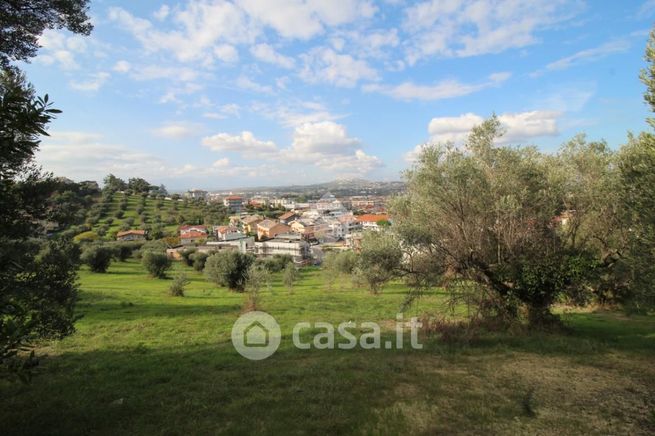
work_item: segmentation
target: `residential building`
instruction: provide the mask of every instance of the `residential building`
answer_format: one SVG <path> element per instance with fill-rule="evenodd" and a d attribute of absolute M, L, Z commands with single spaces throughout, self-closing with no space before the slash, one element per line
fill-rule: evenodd
<path fill-rule="evenodd" d="M 197 232 L 201 232 L 207 234 L 208 230 L 207 226 L 203 225 L 183 225 L 178 228 L 179 235 L 181 236 L 188 233 Z"/>
<path fill-rule="evenodd" d="M 202 232 L 190 231 L 192 232 L 187 232 L 183 234 L 180 234 L 180 241 L 182 245 L 191 245 L 196 244 L 203 243 L 207 240 L 208 236 L 207 232 Z"/>
<path fill-rule="evenodd" d="M 288 225 L 293 221 L 298 218 L 298 216 L 295 211 L 290 211 L 285 213 L 278 218 L 281 223 Z"/>
<path fill-rule="evenodd" d="M 291 228 L 288 226 L 275 221 L 270 219 L 267 219 L 257 224 L 257 235 L 259 240 L 273 238 L 279 234 L 284 233 L 290 232 Z"/>
<path fill-rule="evenodd" d="M 389 216 L 386 214 L 368 214 L 362 215 L 357 217 L 357 219 L 361 224 L 363 230 L 369 230 L 380 231 L 380 223 L 383 222 L 389 223 Z"/>
<path fill-rule="evenodd" d="M 197 189 L 193 189 L 188 191 L 183 195 L 187 198 L 191 199 L 195 199 L 206 200 L 208 195 L 208 192 L 203 190 Z"/>
<path fill-rule="evenodd" d="M 130 241 L 145 240 L 147 231 L 143 230 L 139 230 L 135 229 L 136 230 L 119 231 L 116 235 L 116 239 L 119 241 Z"/>
<path fill-rule="evenodd" d="M 260 257 L 271 257 L 275 255 L 288 255 L 292 257 L 294 263 L 302 265 L 311 263 L 310 248 L 308 243 L 297 236 L 289 235 L 278 235 L 280 236 L 266 241 L 259 242 L 255 242 L 255 254 Z"/>
<path fill-rule="evenodd" d="M 314 239 L 314 226 L 315 222 L 313 220 L 305 219 L 299 219 L 291 222 L 290 227 L 291 232 L 301 235 L 304 239 L 308 240 L 310 239 Z"/>
<path fill-rule="evenodd" d="M 243 238 L 245 235 L 239 231 L 237 227 L 233 226 L 214 226 L 213 231 L 215 236 L 218 241 L 225 241 Z"/>
<path fill-rule="evenodd" d="M 229 195 L 224 198 L 223 201 L 224 206 L 228 208 L 232 212 L 237 212 L 237 213 L 241 211 L 243 206 L 243 197 L 234 195 Z"/>
<path fill-rule="evenodd" d="M 263 221 L 265 221 L 263 217 L 259 215 L 249 215 L 241 218 L 241 223 L 243 227 L 244 232 L 248 234 L 253 234 L 257 232 L 257 225 Z"/>

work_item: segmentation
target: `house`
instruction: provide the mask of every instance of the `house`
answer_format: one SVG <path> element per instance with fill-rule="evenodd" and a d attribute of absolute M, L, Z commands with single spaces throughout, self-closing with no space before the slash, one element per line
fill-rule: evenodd
<path fill-rule="evenodd" d="M 269 202 L 268 198 L 264 197 L 254 197 L 249 200 L 249 205 L 256 207 L 263 207 L 268 206 Z"/>
<path fill-rule="evenodd" d="M 187 198 L 191 199 L 195 199 L 206 200 L 208 195 L 208 192 L 203 190 L 197 189 L 193 189 L 188 191 L 183 195 Z"/>
<path fill-rule="evenodd" d="M 314 208 L 322 212 L 329 212 L 334 211 L 345 212 L 345 209 L 343 205 L 334 195 L 329 192 L 327 192 L 315 203 Z"/>
<path fill-rule="evenodd" d="M 363 230 L 370 230 L 379 231 L 381 227 L 380 226 L 381 223 L 390 223 L 389 216 L 386 214 L 365 214 L 357 217 L 358 222 L 362 224 L 361 225 Z"/>
<path fill-rule="evenodd" d="M 208 236 L 209 235 L 205 232 L 190 231 L 180 235 L 180 241 L 182 245 L 189 245 L 201 243 L 205 242 Z"/>
<path fill-rule="evenodd" d="M 255 254 L 259 257 L 271 257 L 277 255 L 287 255 L 291 256 L 295 264 L 303 265 L 311 263 L 310 248 L 309 244 L 304 240 L 297 236 L 289 235 L 279 235 L 278 237 L 268 240 L 260 242 L 255 242 Z"/>
<path fill-rule="evenodd" d="M 267 239 L 274 238 L 276 235 L 289 232 L 292 229 L 288 226 L 280 223 L 273 220 L 267 219 L 257 224 L 257 233 L 258 239 Z"/>
<path fill-rule="evenodd" d="M 223 201 L 224 206 L 232 212 L 240 212 L 243 206 L 243 197 L 234 195 L 229 195 L 224 198 Z"/>
<path fill-rule="evenodd" d="M 146 240 L 146 230 L 128 230 L 126 231 L 121 231 L 117 233 L 116 238 L 119 241 L 127 241 Z"/>
<path fill-rule="evenodd" d="M 265 219 L 261 216 L 257 215 L 249 215 L 241 219 L 242 226 L 244 231 L 248 234 L 252 234 L 257 232 L 257 225 Z"/>
<path fill-rule="evenodd" d="M 214 226 L 213 231 L 218 241 L 226 241 L 234 239 L 239 239 L 245 236 L 241 231 L 240 233 L 236 226 Z"/>
<path fill-rule="evenodd" d="M 307 219 L 300 219 L 293 221 L 290 225 L 291 232 L 301 235 L 305 239 L 314 239 L 314 221 Z"/>
<path fill-rule="evenodd" d="M 198 232 L 202 232 L 206 234 L 208 233 L 208 231 L 207 226 L 203 225 L 183 225 L 178 228 L 179 234 L 181 236 L 187 233 Z"/>
<path fill-rule="evenodd" d="M 290 211 L 285 213 L 278 218 L 281 223 L 288 225 L 293 221 L 298 218 L 298 216 L 295 211 Z"/>
<path fill-rule="evenodd" d="M 178 227 L 179 232 L 180 242 L 184 245 L 188 245 L 195 244 L 203 242 L 207 239 L 208 235 L 208 231 L 207 226 L 201 225 L 186 225 Z"/>

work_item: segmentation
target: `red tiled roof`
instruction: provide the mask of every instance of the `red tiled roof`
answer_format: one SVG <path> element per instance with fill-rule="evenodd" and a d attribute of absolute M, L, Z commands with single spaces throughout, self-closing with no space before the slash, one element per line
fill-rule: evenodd
<path fill-rule="evenodd" d="M 204 238 L 208 237 L 206 233 L 200 232 L 191 231 L 189 232 L 184 234 L 179 237 L 182 239 L 189 239 Z"/>
<path fill-rule="evenodd" d="M 241 200 L 244 198 L 240 196 L 228 196 L 224 198 L 227 200 Z"/>

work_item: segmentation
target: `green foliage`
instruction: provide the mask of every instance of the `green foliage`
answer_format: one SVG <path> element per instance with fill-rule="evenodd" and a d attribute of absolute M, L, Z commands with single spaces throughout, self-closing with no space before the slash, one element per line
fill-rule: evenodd
<path fill-rule="evenodd" d="M 243 292 L 247 281 L 249 268 L 254 262 L 254 256 L 247 254 L 243 254 L 237 251 L 230 250 L 217 253 L 212 255 L 206 260 L 204 272 L 208 280 L 220 286 L 227 286 L 231 291 Z"/>
<path fill-rule="evenodd" d="M 102 245 L 88 245 L 82 252 L 80 259 L 82 263 L 87 265 L 94 273 L 105 273 L 110 265 L 114 252 L 110 247 Z"/>
<path fill-rule="evenodd" d="M 391 234 L 382 231 L 378 232 L 369 231 L 365 233 L 362 242 L 362 249 L 358 261 L 357 272 L 366 282 L 371 292 L 375 293 L 379 293 L 383 286 L 392 279 L 397 276 L 403 255 L 398 239 Z M 341 263 L 341 268 L 349 268 L 352 260 L 343 256 L 337 263 L 337 269 Z"/>
<path fill-rule="evenodd" d="M 173 264 L 166 254 L 161 252 L 148 250 L 144 247 L 142 252 L 141 259 L 143 265 L 152 277 L 159 278 L 161 279 L 166 277 L 166 273 Z"/>
<path fill-rule="evenodd" d="M 45 241 L 33 239 L 25 240 L 11 240 L 3 238 L 0 248 L 0 363 L 23 379 L 29 378 L 29 373 L 24 371 L 37 362 L 32 358 L 25 360 L 17 356 L 20 351 L 28 351 L 32 341 L 43 338 L 61 338 L 73 332 L 73 323 L 76 319 L 73 312 L 77 297 L 76 272 L 79 262 L 79 248 L 69 240 L 63 239 Z"/>
<path fill-rule="evenodd" d="M 99 236 L 96 232 L 92 231 L 87 231 L 85 232 L 80 233 L 73 238 L 75 242 L 81 243 L 84 242 L 91 242 L 99 240 Z"/>
<path fill-rule="evenodd" d="M 195 252 L 197 253 L 193 253 L 190 257 L 190 260 L 192 260 L 192 265 L 194 269 L 195 270 L 199 272 L 205 271 L 204 270 L 207 258 L 209 257 L 209 254 L 202 252 Z"/>
<path fill-rule="evenodd" d="M 193 259 L 190 257 L 196 252 L 196 248 L 184 248 L 180 253 L 182 260 L 187 266 L 192 266 L 193 264 Z"/>
<path fill-rule="evenodd" d="M 277 254 L 270 257 L 262 259 L 257 259 L 257 264 L 265 268 L 272 273 L 277 273 L 283 271 L 287 264 L 293 262 L 292 256 L 288 255 L 283 255 Z"/>
<path fill-rule="evenodd" d="M 300 279 L 300 274 L 298 270 L 293 263 L 287 263 L 284 269 L 283 274 L 282 280 L 284 285 L 289 293 L 293 292 L 294 285 Z"/>
<path fill-rule="evenodd" d="M 646 91 L 644 94 L 644 99 L 650 107 L 651 112 L 655 112 L 655 30 L 651 30 L 648 42 L 645 51 L 645 59 L 648 63 L 647 68 L 641 70 L 640 79 L 646 86 Z M 653 127 L 655 127 L 655 119 L 651 118 L 647 118 L 647 122 Z"/>
<path fill-rule="evenodd" d="M 184 297 L 184 292 L 185 288 L 190 282 L 185 273 L 180 273 L 175 276 L 172 283 L 169 288 L 169 292 L 171 296 L 175 296 Z"/>

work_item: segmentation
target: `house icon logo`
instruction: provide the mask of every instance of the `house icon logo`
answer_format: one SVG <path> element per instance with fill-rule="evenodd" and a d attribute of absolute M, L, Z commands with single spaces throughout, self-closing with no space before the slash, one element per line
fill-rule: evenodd
<path fill-rule="evenodd" d="M 265 312 L 257 311 L 253 311 L 242 315 L 237 320 L 233 326 L 231 336 L 233 345 L 239 354 L 251 360 L 262 360 L 272 355 L 276 351 L 280 344 L 281 340 L 281 333 L 279 325 L 273 317 Z"/>
<path fill-rule="evenodd" d="M 264 347 L 268 345 L 269 341 L 269 332 L 267 328 L 262 324 L 258 321 L 255 321 L 246 328 L 244 332 L 244 344 L 249 347 Z"/>

